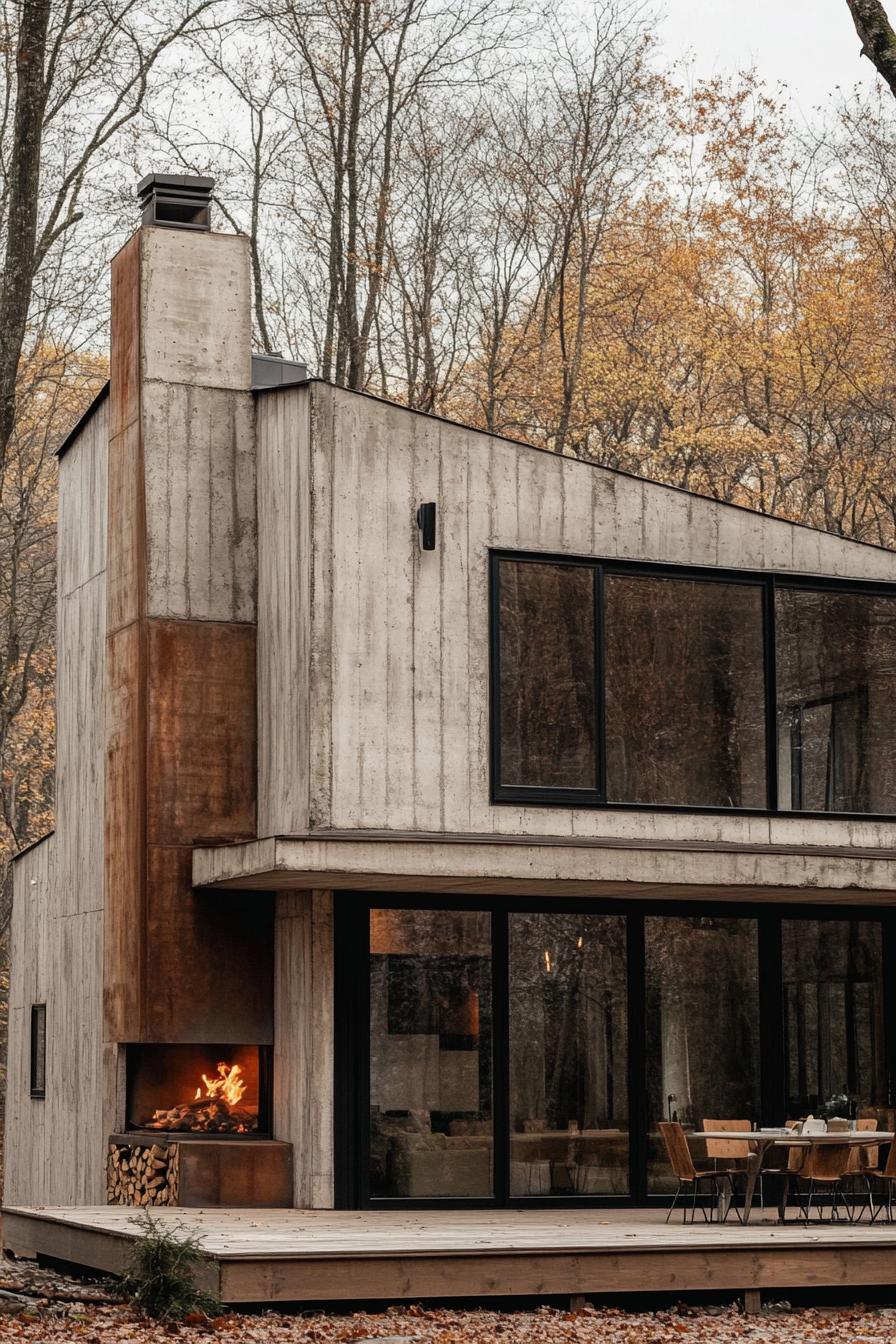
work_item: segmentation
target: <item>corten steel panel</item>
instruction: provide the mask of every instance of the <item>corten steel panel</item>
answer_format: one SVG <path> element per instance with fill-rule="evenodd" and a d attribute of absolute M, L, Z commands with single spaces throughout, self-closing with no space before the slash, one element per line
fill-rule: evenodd
<path fill-rule="evenodd" d="M 255 626 L 249 625 L 150 620 L 148 624 L 148 840 L 150 844 L 190 844 L 201 837 L 230 840 L 245 839 L 255 835 L 256 710 L 255 687 Z"/>
<path fill-rule="evenodd" d="M 141 432 L 139 422 L 135 422 L 109 441 L 108 482 L 107 591 L 107 633 L 111 634 L 141 617 L 145 606 L 146 549 L 144 487 Z"/>
<path fill-rule="evenodd" d="M 267 1208 L 288 1208 L 292 1206 L 293 1179 L 292 1174 L 292 1144 L 273 1141 L 203 1140 L 180 1143 L 179 1203 L 182 1207 Z"/>
<path fill-rule="evenodd" d="M 109 434 L 112 439 L 138 419 L 140 410 L 141 353 L 140 330 L 141 239 L 139 231 L 121 249 L 112 261 L 111 275 L 110 421 Z"/>
<path fill-rule="evenodd" d="M 145 880 L 145 784 L 146 778 L 144 653 L 144 632 L 141 623 L 134 623 L 108 637 L 106 647 L 106 712 L 104 984 L 105 1039 L 116 1041 L 137 1039 L 140 1031 L 145 942 L 144 929 Z"/>
<path fill-rule="evenodd" d="M 270 1044 L 273 1038 L 273 897 L 232 893 L 224 901 L 219 894 L 194 893 L 191 888 L 191 847 L 148 847 L 148 871 L 146 909 L 146 973 L 141 1035 L 131 1039 L 160 1043 L 219 1042 Z"/>

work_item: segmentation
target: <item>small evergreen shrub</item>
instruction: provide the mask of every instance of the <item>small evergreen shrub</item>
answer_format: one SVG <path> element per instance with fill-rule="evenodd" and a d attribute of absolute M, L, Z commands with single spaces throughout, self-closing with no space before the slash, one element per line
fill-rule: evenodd
<path fill-rule="evenodd" d="M 186 1232 L 182 1224 L 163 1224 L 144 1209 L 135 1220 L 142 1230 L 133 1243 L 127 1270 L 120 1282 L 119 1289 L 124 1300 L 158 1321 L 179 1321 L 192 1312 L 210 1316 L 221 1313 L 221 1305 L 214 1297 L 198 1287 L 196 1280 L 197 1272 L 211 1262 L 196 1237 Z"/>

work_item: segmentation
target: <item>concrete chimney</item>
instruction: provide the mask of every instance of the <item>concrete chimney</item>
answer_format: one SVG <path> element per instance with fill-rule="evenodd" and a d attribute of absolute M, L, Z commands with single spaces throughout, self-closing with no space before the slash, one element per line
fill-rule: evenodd
<path fill-rule="evenodd" d="M 113 260 L 108 504 L 105 1013 L 107 1041 L 267 1043 L 271 1038 L 271 917 L 267 903 L 192 893 L 191 847 L 195 841 L 247 839 L 255 835 L 255 632 L 256 542 L 254 429 L 251 384 L 250 270 L 247 238 L 210 232 L 207 213 L 212 180 L 155 176 L 139 184 L 144 224 Z"/>

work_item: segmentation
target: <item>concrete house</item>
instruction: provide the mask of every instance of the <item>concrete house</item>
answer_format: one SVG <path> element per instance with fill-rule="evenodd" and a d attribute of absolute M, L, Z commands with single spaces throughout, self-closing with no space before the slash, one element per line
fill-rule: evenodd
<path fill-rule="evenodd" d="M 15 862 L 3 1231 L 11 1249 L 114 1268 L 132 1207 L 220 1210 L 317 1210 L 332 1232 L 333 1262 L 304 1273 L 294 1223 L 288 1271 L 221 1270 L 230 1299 L 597 1290 L 649 1275 L 565 1245 L 557 1223 L 665 1208 L 675 1184 L 656 1126 L 671 1118 L 696 1131 L 709 1116 L 771 1126 L 807 1113 L 873 1118 L 892 1131 L 896 1061 L 896 554 L 510 441 L 309 378 L 300 365 L 252 356 L 248 239 L 209 230 L 207 180 L 154 178 L 144 183 L 145 222 L 112 262 L 111 381 L 59 451 L 57 829 Z M 493 1247 L 503 1269 L 487 1268 L 475 1218 L 510 1208 L 553 1230 L 521 1266 L 518 1241 Z M 390 1261 L 381 1239 L 406 1210 L 469 1222 L 447 1270 L 417 1223 Z M 731 1249 L 715 1282 L 762 1287 L 808 1272 L 793 1250 L 786 1269 Z M 376 1279 L 338 1248 L 355 1212 L 376 1240 Z M 815 1282 L 843 1266 L 816 1246 Z M 866 1249 L 864 1274 L 894 1275 Z"/>

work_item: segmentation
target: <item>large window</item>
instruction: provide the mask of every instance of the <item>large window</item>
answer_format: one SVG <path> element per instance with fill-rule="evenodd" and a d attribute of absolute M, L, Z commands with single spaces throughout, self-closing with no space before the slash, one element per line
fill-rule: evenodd
<path fill-rule="evenodd" d="M 887 591 L 748 574 L 735 576 L 625 562 L 573 561 L 496 553 L 493 557 L 492 776 L 495 801 L 872 814 L 896 814 L 896 597 Z"/>
<path fill-rule="evenodd" d="M 502 777 L 508 784 L 592 789 L 597 787 L 596 739 L 594 570 L 582 567 L 507 561 L 502 565 L 500 593 L 500 736 Z"/>
<path fill-rule="evenodd" d="M 896 954 L 896 912 L 732 903 L 729 891 L 713 901 L 471 898 L 346 893 L 336 895 L 336 1118 L 338 1201 L 342 1208 L 410 1202 L 445 1205 L 606 1202 L 645 1204 L 671 1194 L 676 1185 L 658 1126 L 666 1118 L 681 1122 L 696 1160 L 710 1157 L 700 1131 L 721 1120 L 768 1126 L 809 1115 L 876 1118 L 881 1129 L 893 1130 L 892 1088 L 896 1080 L 896 979 L 884 972 Z"/>
<path fill-rule="evenodd" d="M 753 585 L 607 574 L 605 582 L 606 788 L 607 799 L 619 802 L 753 808 L 765 806 L 766 788 L 762 589 Z"/>
<path fill-rule="evenodd" d="M 836 590 L 819 591 L 779 587 L 775 596 L 776 616 L 779 783 L 780 806 L 806 811 L 894 813 L 896 805 L 896 599 Z"/>

